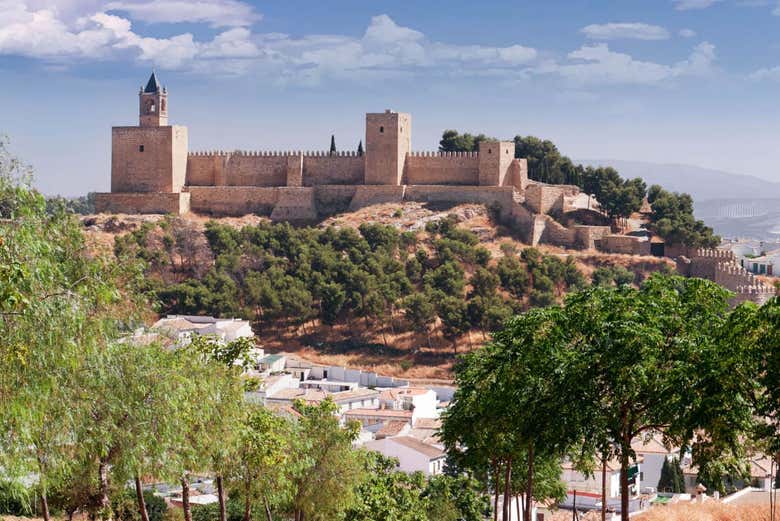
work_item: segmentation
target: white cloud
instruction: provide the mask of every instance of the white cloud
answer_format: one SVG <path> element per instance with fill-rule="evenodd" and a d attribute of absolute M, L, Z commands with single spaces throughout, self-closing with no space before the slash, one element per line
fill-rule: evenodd
<path fill-rule="evenodd" d="M 780 80 L 780 66 L 773 67 L 767 68 L 762 68 L 757 70 L 749 75 L 749 79 L 759 81 L 767 80 L 772 81 L 776 81 Z"/>
<path fill-rule="evenodd" d="M 679 36 L 685 38 L 692 38 L 696 36 L 697 34 L 694 30 L 688 29 L 687 28 L 679 31 Z"/>
<path fill-rule="evenodd" d="M 706 42 L 695 47 L 687 59 L 671 65 L 661 64 L 648 61 L 636 60 L 630 55 L 611 51 L 607 44 L 586 45 L 568 54 L 566 63 L 549 63 L 538 71 L 544 74 L 557 74 L 578 85 L 655 85 L 686 76 L 702 76 L 712 72 L 715 59 L 714 46 Z"/>
<path fill-rule="evenodd" d="M 214 27 L 225 27 L 248 26 L 261 19 L 261 15 L 255 12 L 251 5 L 235 0 L 114 0 L 105 5 L 104 9 L 108 11 L 118 11 L 128 13 L 132 19 L 152 23 L 207 23 Z"/>
<path fill-rule="evenodd" d="M 636 39 L 641 40 L 665 40 L 669 38 L 670 34 L 665 28 L 655 25 L 651 25 L 643 23 L 608 23 L 606 24 L 592 24 L 585 27 L 580 31 L 588 38 L 594 40 Z"/>
<path fill-rule="evenodd" d="M 675 5 L 675 9 L 682 11 L 685 10 L 692 10 L 705 9 L 710 7 L 721 0 L 673 0 Z"/>

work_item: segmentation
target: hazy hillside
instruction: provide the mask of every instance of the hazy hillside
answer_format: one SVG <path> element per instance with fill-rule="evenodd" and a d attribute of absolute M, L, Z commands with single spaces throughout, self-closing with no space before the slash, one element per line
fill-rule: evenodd
<path fill-rule="evenodd" d="M 659 184 L 669 190 L 691 194 L 695 202 L 696 216 L 702 219 L 718 233 L 725 236 L 749 236 L 759 238 L 771 238 L 780 234 L 780 183 L 767 181 L 753 176 L 732 173 L 688 165 L 672 164 L 661 164 L 620 160 L 577 160 L 582 163 L 596 166 L 609 165 L 617 169 L 626 178 L 641 177 L 649 184 Z"/>

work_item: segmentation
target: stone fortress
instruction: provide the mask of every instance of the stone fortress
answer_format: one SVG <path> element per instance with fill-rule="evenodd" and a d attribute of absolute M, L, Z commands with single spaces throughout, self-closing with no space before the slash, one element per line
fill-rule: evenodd
<path fill-rule="evenodd" d="M 168 124 L 168 93 L 153 73 L 139 93 L 139 126 L 112 127 L 111 193 L 96 194 L 96 211 L 103 213 L 147 213 L 184 214 L 188 212 L 218 216 L 267 215 L 272 219 L 311 223 L 325 216 L 377 204 L 411 201 L 448 204 L 481 203 L 495 209 L 503 221 L 516 230 L 526 244 L 547 243 L 567 248 L 586 249 L 596 248 L 606 252 L 645 255 L 664 255 L 663 246 L 644 236 L 613 234 L 609 221 L 590 197 L 571 185 L 549 185 L 528 180 L 527 160 L 515 158 L 515 146 L 513 141 L 482 141 L 478 152 L 458 153 L 413 151 L 411 138 L 412 126 L 411 114 L 389 111 L 366 114 L 365 153 L 350 152 L 252 151 L 189 151 L 187 127 Z M 678 271 L 715 280 L 737 293 L 737 300 L 766 301 L 773 290 L 738 269 L 738 265 L 718 251 L 666 248 L 666 255 L 677 258 Z"/>

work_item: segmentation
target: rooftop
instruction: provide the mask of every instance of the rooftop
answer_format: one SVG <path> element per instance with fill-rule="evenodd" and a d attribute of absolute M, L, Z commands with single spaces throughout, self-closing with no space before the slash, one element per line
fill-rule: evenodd
<path fill-rule="evenodd" d="M 383 418 L 393 418 L 404 419 L 407 421 L 411 421 L 412 415 L 412 411 L 404 410 L 378 409 L 366 409 L 362 408 L 360 409 L 353 409 L 345 412 L 345 416 L 365 416 Z"/>
<path fill-rule="evenodd" d="M 441 449 L 423 442 L 415 438 L 407 436 L 397 436 L 399 437 L 388 438 L 393 442 L 404 446 L 427 456 L 431 460 L 438 459 L 445 456 L 445 452 Z"/>

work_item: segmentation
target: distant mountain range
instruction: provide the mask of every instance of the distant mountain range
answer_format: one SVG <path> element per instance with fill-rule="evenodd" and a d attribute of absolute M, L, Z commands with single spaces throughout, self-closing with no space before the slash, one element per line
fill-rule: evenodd
<path fill-rule="evenodd" d="M 689 193 L 694 199 L 696 215 L 714 228 L 718 234 L 728 237 L 750 237 L 760 239 L 780 238 L 780 184 L 755 177 L 688 165 L 674 164 L 660 164 L 634 161 L 602 159 L 598 160 L 579 160 L 575 162 L 596 166 L 612 166 L 618 170 L 624 178 L 642 177 L 648 185 L 658 184 L 671 191 Z"/>

